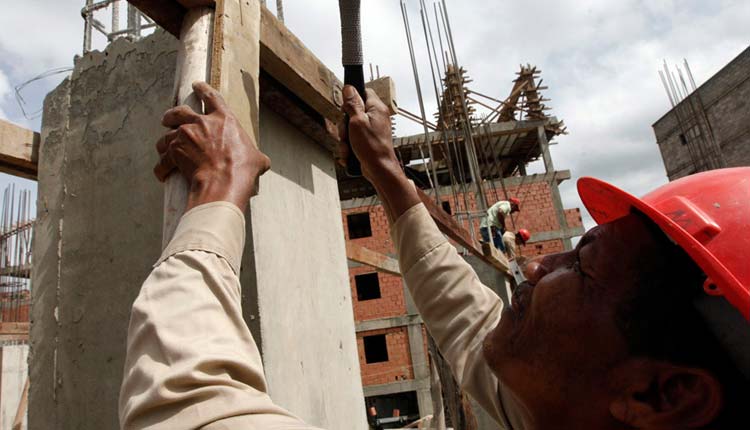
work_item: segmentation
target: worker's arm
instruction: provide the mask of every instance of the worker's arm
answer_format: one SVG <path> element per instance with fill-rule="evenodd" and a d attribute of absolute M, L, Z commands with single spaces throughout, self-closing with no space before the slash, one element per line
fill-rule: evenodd
<path fill-rule="evenodd" d="M 353 149 L 361 162 L 364 174 L 377 190 L 391 221 L 393 239 L 397 249 L 402 276 L 428 329 L 447 360 L 459 384 L 468 392 L 500 423 L 508 429 L 520 429 L 516 403 L 488 367 L 482 355 L 482 342 L 485 336 L 499 321 L 503 304 L 497 295 L 479 281 L 474 271 L 458 254 L 441 233 L 425 208 L 420 202 L 413 183 L 408 180 L 400 167 L 392 146 L 390 124 L 387 109 L 374 93 L 369 93 L 366 108 L 356 93 L 346 87 L 344 107 L 351 120 L 348 132 Z"/>
<path fill-rule="evenodd" d="M 190 428 L 243 429 L 311 429 L 273 402 L 267 394 L 260 353 L 241 313 L 241 293 L 238 275 L 245 235 L 244 210 L 261 174 L 269 168 L 269 160 L 258 151 L 213 89 L 203 83 L 195 89 L 206 105 L 209 115 L 199 115 L 186 108 L 173 109 L 166 114 L 163 123 L 180 131 L 169 132 L 157 145 L 162 159 L 156 170 L 161 179 L 176 166 L 190 183 L 190 210 L 183 216 L 172 239 L 143 286 L 133 306 L 128 332 L 127 353 L 119 405 L 121 427 L 127 429 L 186 429 Z"/>

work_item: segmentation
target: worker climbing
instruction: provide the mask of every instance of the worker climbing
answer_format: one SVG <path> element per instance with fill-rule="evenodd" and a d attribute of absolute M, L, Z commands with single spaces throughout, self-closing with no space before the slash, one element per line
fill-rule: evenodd
<path fill-rule="evenodd" d="M 664 185 L 640 199 L 597 179 L 583 178 L 577 183 L 581 199 L 599 226 L 588 231 L 574 250 L 538 258 L 525 265 L 526 282 L 519 284 L 508 307 L 484 284 L 437 228 L 394 153 L 388 109 L 371 90 L 365 103 L 354 87 L 345 86 L 343 109 L 351 121 L 341 132 L 386 208 L 403 278 L 423 320 L 459 384 L 505 429 L 742 429 L 750 417 L 746 404 L 750 384 L 750 269 L 745 257 L 750 251 L 750 168 L 725 169 L 698 174 Z M 142 286 L 132 310 L 119 408 L 121 428 L 312 429 L 269 397 L 259 350 L 244 320 L 240 303 L 239 273 L 245 234 L 244 211 L 270 161 L 240 125 L 218 92 L 205 83 L 195 83 L 194 90 L 207 109 L 204 115 L 184 106 L 168 110 L 161 123 L 169 129 L 156 145 L 161 160 L 156 170 L 160 181 L 176 169 L 190 183 L 187 209 L 173 237 Z M 327 387 L 301 387 L 315 394 Z"/>
<path fill-rule="evenodd" d="M 508 200 L 502 200 L 495 203 L 487 210 L 486 215 L 480 222 L 480 233 L 483 241 L 487 243 L 492 243 L 499 250 L 505 252 L 505 248 L 503 236 L 506 232 L 506 218 L 512 214 L 520 211 L 520 200 L 516 198 L 511 198 Z"/>

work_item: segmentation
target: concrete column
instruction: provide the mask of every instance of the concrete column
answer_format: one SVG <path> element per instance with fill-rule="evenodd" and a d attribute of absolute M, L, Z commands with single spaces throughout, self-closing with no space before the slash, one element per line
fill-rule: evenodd
<path fill-rule="evenodd" d="M 427 362 L 422 329 L 422 325 L 418 324 L 413 324 L 408 326 L 408 334 L 410 350 L 410 356 L 413 368 L 415 381 L 418 381 L 417 397 L 420 415 L 422 417 L 433 414 L 433 399 L 429 384 L 430 374 L 429 362 Z M 409 292 L 404 283 L 404 295 L 408 315 L 416 315 L 418 312 Z M 420 385 L 419 382 L 426 382 Z"/>
<path fill-rule="evenodd" d="M 46 98 L 39 166 L 38 222 L 33 245 L 34 258 L 30 374 L 30 429 L 118 429 L 117 401 L 124 360 L 126 335 L 131 305 L 161 251 L 162 187 L 151 174 L 157 158 L 153 145 L 164 130 L 159 123 L 163 112 L 170 107 L 175 64 L 176 40 L 159 31 L 135 43 L 119 37 L 104 53 L 94 53 L 79 60 L 71 77 Z M 261 195 L 254 200 L 247 215 L 247 235 L 241 275 L 244 317 L 261 349 L 270 393 L 274 400 L 313 426 L 335 430 L 367 429 L 359 368 L 339 201 L 333 157 L 279 116 L 261 106 L 260 147 L 273 159 L 273 169 L 261 181 Z"/>
<path fill-rule="evenodd" d="M 568 227 L 564 209 L 561 198 L 557 181 L 554 180 L 549 183 L 551 189 L 552 199 L 559 225 L 559 228 L 564 231 Z M 538 129 L 538 138 L 545 168 L 546 173 L 551 173 L 555 171 L 553 161 L 549 149 L 549 145 L 544 126 L 540 126 Z M 568 250 L 572 249 L 572 243 L 570 238 L 562 238 L 564 249 Z"/>

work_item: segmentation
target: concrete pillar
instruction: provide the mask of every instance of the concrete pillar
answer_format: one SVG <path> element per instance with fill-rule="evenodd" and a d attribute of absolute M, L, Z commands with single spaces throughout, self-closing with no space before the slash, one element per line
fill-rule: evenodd
<path fill-rule="evenodd" d="M 559 230 L 566 231 L 568 226 L 566 217 L 559 190 L 558 184 L 556 180 L 552 180 L 549 184 L 551 189 L 552 199 L 559 225 Z M 538 126 L 538 138 L 545 168 L 546 173 L 551 173 L 555 172 L 554 166 L 549 149 L 549 145 L 544 126 Z M 563 244 L 566 251 L 572 249 L 572 243 L 570 238 L 562 238 Z"/>
<path fill-rule="evenodd" d="M 467 255 L 462 257 L 472 266 L 481 282 L 494 291 L 503 301 L 507 305 L 509 305 L 509 299 L 511 296 L 510 285 L 510 280 L 505 276 L 476 257 L 471 255 Z M 470 398 L 472 410 L 477 421 L 477 429 L 488 430 L 503 430 L 478 403 L 472 398 Z"/>
<path fill-rule="evenodd" d="M 422 417 L 433 414 L 434 409 L 433 404 L 433 399 L 429 384 L 430 376 L 430 367 L 427 358 L 427 353 L 424 347 L 424 339 L 421 325 L 412 324 L 407 327 L 410 351 L 410 356 L 413 368 L 415 382 L 417 382 L 417 398 L 420 416 Z M 407 315 L 414 315 L 418 314 L 416 306 L 405 284 L 403 284 Z"/>
<path fill-rule="evenodd" d="M 38 224 L 35 232 L 30 372 L 31 376 L 29 429 L 38 430 L 57 428 L 117 428 L 117 398 L 121 380 L 130 307 L 161 249 L 162 187 L 151 175 L 157 158 L 153 145 L 164 131 L 159 122 L 164 111 L 170 106 L 175 64 L 176 40 L 159 32 L 133 44 L 123 37 L 112 43 L 105 53 L 92 53 L 79 60 L 71 77 L 46 98 L 39 166 Z M 261 106 L 260 147 L 273 159 L 273 169 L 261 181 L 261 193 L 248 212 L 246 245 L 241 274 L 244 316 L 261 350 L 272 398 L 314 426 L 331 429 L 367 429 L 366 424 L 337 187 L 332 156 L 277 115 Z"/>

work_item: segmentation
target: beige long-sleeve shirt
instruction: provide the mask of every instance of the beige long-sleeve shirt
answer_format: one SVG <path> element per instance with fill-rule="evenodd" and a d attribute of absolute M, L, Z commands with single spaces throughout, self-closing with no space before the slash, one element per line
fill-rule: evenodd
<path fill-rule="evenodd" d="M 186 429 L 203 427 L 209 429 L 313 429 L 289 412 L 275 405 L 267 393 L 261 357 L 254 340 L 242 317 L 238 273 L 245 236 L 244 216 L 233 204 L 220 202 L 199 206 L 184 215 L 171 242 L 154 267 L 133 306 L 128 334 L 127 354 L 119 407 L 121 426 L 126 429 Z M 422 204 L 410 208 L 391 228 L 404 279 L 425 322 L 441 351 L 450 363 L 457 381 L 506 429 L 521 429 L 517 402 L 491 372 L 482 356 L 481 347 L 485 334 L 499 322 L 503 302 L 490 289 L 481 284 L 474 272 L 438 230 Z"/>

